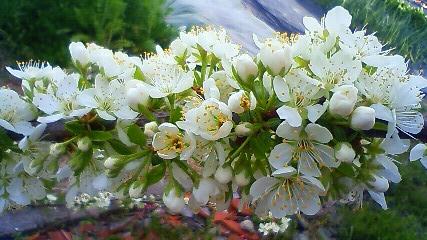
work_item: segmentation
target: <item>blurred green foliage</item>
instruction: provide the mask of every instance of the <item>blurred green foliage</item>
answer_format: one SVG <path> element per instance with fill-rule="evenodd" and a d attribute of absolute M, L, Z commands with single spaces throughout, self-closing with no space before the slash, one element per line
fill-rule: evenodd
<path fill-rule="evenodd" d="M 70 41 L 93 42 L 112 49 L 121 50 L 135 54 L 140 54 L 145 51 L 153 51 L 156 43 L 166 47 L 172 39 L 177 35 L 177 30 L 166 23 L 165 18 L 169 11 L 165 5 L 165 0 L 51 0 L 34 1 L 30 0 L 2 0 L 0 10 L 0 47 L 9 50 L 12 56 L 19 60 L 38 59 L 61 65 L 67 64 L 69 60 L 68 45 Z"/>
<path fill-rule="evenodd" d="M 415 63 L 427 63 L 427 19 L 422 10 L 413 7 L 403 0 L 314 0 L 327 10 L 335 6 L 340 5 L 346 8 L 353 17 L 352 27 L 360 29 L 365 26 L 370 33 L 376 33 L 376 35 L 383 43 L 387 43 L 387 48 L 394 48 L 394 53 L 403 55 Z"/>
<path fill-rule="evenodd" d="M 382 210 L 376 203 L 368 202 L 361 210 L 354 211 L 345 206 L 339 209 L 343 219 L 338 226 L 339 239 L 359 240 L 376 239 L 386 240 L 390 239 L 409 240 L 427 239 L 427 206 L 426 202 L 427 198 L 427 170 L 418 162 L 400 166 L 402 177 L 402 181 L 398 184 L 392 184 L 390 189 L 386 194 L 386 198 L 389 208 L 388 210 Z"/>

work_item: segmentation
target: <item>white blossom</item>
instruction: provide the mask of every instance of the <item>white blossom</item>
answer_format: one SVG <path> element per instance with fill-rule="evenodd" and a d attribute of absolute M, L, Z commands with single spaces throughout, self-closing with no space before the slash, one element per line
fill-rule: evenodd
<path fill-rule="evenodd" d="M 31 105 L 19 97 L 19 96 L 15 91 L 8 89 L 0 89 L 0 126 L 7 130 L 15 132 L 20 134 L 27 135 L 31 134 L 33 127 L 29 121 L 35 119 L 36 115 Z"/>
<path fill-rule="evenodd" d="M 154 149 L 161 158 L 168 159 L 172 159 L 178 156 L 183 160 L 190 158 L 196 146 L 196 141 L 192 133 L 185 132 L 185 134 L 181 133 L 177 126 L 173 124 L 169 123 L 162 123 L 158 128 L 159 131 L 154 135 L 152 145 Z"/>

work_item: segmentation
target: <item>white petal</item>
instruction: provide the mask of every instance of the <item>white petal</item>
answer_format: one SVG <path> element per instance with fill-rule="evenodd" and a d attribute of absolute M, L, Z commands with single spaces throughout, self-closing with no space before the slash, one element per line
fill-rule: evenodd
<path fill-rule="evenodd" d="M 49 116 L 39 117 L 38 117 L 37 121 L 41 123 L 50 123 L 55 122 L 63 118 L 64 118 L 64 114 L 60 113 L 52 115 Z"/>
<path fill-rule="evenodd" d="M 7 130 L 15 132 L 16 131 L 14 126 L 12 125 L 8 122 L 2 119 L 0 119 L 0 126 L 6 129 Z"/>
<path fill-rule="evenodd" d="M 414 146 L 410 152 L 410 158 L 409 156 L 410 161 L 415 161 L 420 159 L 424 157 L 425 153 L 426 153 L 427 147 L 425 144 L 421 143 L 420 143 L 415 146 Z"/>
<path fill-rule="evenodd" d="M 287 165 L 292 158 L 292 153 L 293 155 L 294 148 L 288 144 L 284 143 L 283 143 L 276 145 L 271 152 L 268 159 L 269 159 L 269 163 L 276 169 L 280 169 L 284 167 L 284 165 Z"/>
<path fill-rule="evenodd" d="M 386 153 L 395 155 L 397 154 L 401 154 L 405 152 L 409 149 L 410 145 L 410 140 L 408 139 L 400 139 L 400 138 L 397 131 L 395 131 L 392 136 L 391 138 L 385 138 L 381 144 L 380 145 L 383 150 L 385 150 Z"/>
<path fill-rule="evenodd" d="M 126 106 L 123 106 L 118 110 L 113 113 L 119 118 L 122 119 L 132 120 L 135 119 L 138 115 L 138 113 L 132 110 L 130 107 Z"/>
<path fill-rule="evenodd" d="M 307 134 L 309 139 L 314 140 L 321 143 L 326 143 L 330 142 L 333 138 L 333 136 L 329 130 L 327 128 L 317 124 L 311 123 L 310 123 L 306 126 L 305 131 Z"/>
<path fill-rule="evenodd" d="M 278 76 L 276 76 L 273 81 L 273 84 L 274 90 L 278 98 L 281 102 L 288 102 L 290 99 L 289 88 L 287 84 L 284 79 Z"/>
<path fill-rule="evenodd" d="M 351 23 L 352 17 L 348 11 L 344 8 L 340 6 L 337 6 L 332 9 L 326 14 L 325 21 L 325 27 L 329 30 L 331 30 L 337 33 L 342 33 L 345 29 L 349 28 Z"/>
<path fill-rule="evenodd" d="M 314 215 L 319 212 L 319 211 L 321 208 L 321 202 L 319 196 L 315 195 L 307 194 L 303 196 L 301 207 L 301 210 L 304 214 L 309 215 Z"/>
<path fill-rule="evenodd" d="M 303 17 L 303 23 L 306 29 L 311 32 L 321 32 L 323 29 L 319 23 L 315 18 L 311 17 Z"/>
<path fill-rule="evenodd" d="M 315 160 L 306 152 L 302 152 L 300 157 L 298 161 L 298 171 L 303 174 L 308 176 L 312 176 L 317 177 L 321 176 L 321 173 Z"/>
<path fill-rule="evenodd" d="M 301 126 L 302 122 L 302 119 L 297 109 L 289 107 L 284 105 L 276 110 L 277 114 L 278 114 L 280 119 L 288 120 L 287 121 L 291 127 L 297 127 Z"/>
<path fill-rule="evenodd" d="M 272 190 L 270 189 L 279 182 L 276 178 L 270 177 L 263 177 L 258 179 L 252 184 L 252 185 L 250 188 L 250 195 L 253 197 L 252 202 L 254 202 L 261 197 L 266 193 Z"/>
<path fill-rule="evenodd" d="M 51 114 L 59 110 L 59 104 L 57 98 L 51 95 L 45 94 L 35 93 L 33 100 L 34 105 L 36 105 L 39 109 L 48 114 Z"/>
<path fill-rule="evenodd" d="M 32 126 L 30 122 L 19 122 L 15 124 L 14 125 L 16 134 L 17 133 L 18 133 L 22 134 L 26 136 L 30 135 L 33 131 L 34 127 Z"/>
<path fill-rule="evenodd" d="M 80 95 L 77 96 L 77 101 L 79 104 L 80 105 L 85 106 L 91 108 L 96 108 L 98 104 L 97 103 L 94 97 L 95 95 L 96 90 L 93 88 L 89 89 L 87 89 L 83 91 Z"/>
<path fill-rule="evenodd" d="M 97 109 L 96 111 L 99 116 L 103 119 L 108 121 L 112 121 L 117 119 L 116 118 L 110 114 L 105 111 L 99 110 Z"/>
<path fill-rule="evenodd" d="M 323 104 L 323 105 L 318 104 L 309 106 L 307 107 L 308 115 L 308 119 L 313 123 L 314 123 L 326 112 L 328 105 L 328 101 L 325 101 Z"/>
<path fill-rule="evenodd" d="M 279 177 L 283 177 L 287 178 L 294 175 L 297 172 L 296 169 L 290 166 L 286 166 L 288 167 L 283 167 L 277 170 L 272 173 L 272 176 Z"/>
<path fill-rule="evenodd" d="M 375 110 L 375 114 L 376 118 L 390 122 L 394 121 L 394 118 L 391 110 L 385 106 L 381 104 L 374 104 L 369 107 L 373 108 Z"/>
<path fill-rule="evenodd" d="M 368 192 L 374 201 L 378 203 L 384 210 L 388 209 L 387 204 L 385 200 L 385 198 L 384 193 L 380 193 L 372 191 L 368 191 Z"/>
<path fill-rule="evenodd" d="M 291 127 L 287 121 L 283 121 L 278 127 L 276 130 L 276 134 L 280 137 L 289 140 L 299 140 L 300 138 L 301 126 L 299 127 Z"/>
<path fill-rule="evenodd" d="M 322 192 L 326 191 L 322 183 L 316 178 L 309 176 L 301 176 L 301 178 L 302 178 L 304 182 L 308 183 L 316 187 L 321 192 Z"/>
<path fill-rule="evenodd" d="M 211 98 L 219 99 L 220 97 L 220 92 L 218 88 L 214 79 L 213 78 L 209 78 L 209 79 L 203 82 L 203 88 L 204 96 L 206 99 Z"/>

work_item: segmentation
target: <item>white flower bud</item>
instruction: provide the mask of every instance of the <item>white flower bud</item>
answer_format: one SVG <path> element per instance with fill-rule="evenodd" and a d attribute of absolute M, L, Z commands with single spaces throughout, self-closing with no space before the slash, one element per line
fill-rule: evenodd
<path fill-rule="evenodd" d="M 375 111 L 373 108 L 362 106 L 360 106 L 355 109 L 352 114 L 351 119 L 351 124 L 350 124 L 353 129 L 364 130 L 368 130 L 372 129 L 375 124 Z"/>
<path fill-rule="evenodd" d="M 253 132 L 252 128 L 251 130 L 252 124 L 248 122 L 243 122 L 241 123 L 235 127 L 235 132 L 237 136 L 242 137 L 248 136 Z"/>
<path fill-rule="evenodd" d="M 222 184 L 225 184 L 231 181 L 233 176 L 232 173 L 232 169 L 230 166 L 224 167 L 223 166 L 219 166 L 216 171 L 214 176 L 217 181 Z"/>
<path fill-rule="evenodd" d="M 144 134 L 149 137 L 153 137 L 154 136 L 157 131 L 158 133 L 158 124 L 154 121 L 147 123 L 144 125 Z"/>
<path fill-rule="evenodd" d="M 109 157 L 105 160 L 104 165 L 104 167 L 108 169 L 112 169 L 116 167 L 120 160 L 121 159 L 119 159 L 115 157 Z"/>
<path fill-rule="evenodd" d="M 89 137 L 84 137 L 80 139 L 79 139 L 77 143 L 78 148 L 79 150 L 84 152 L 88 151 L 90 147 L 92 142 L 91 141 Z"/>
<path fill-rule="evenodd" d="M 50 155 L 56 157 L 63 153 L 64 151 L 65 153 L 65 145 L 61 143 L 55 143 L 50 146 Z"/>
<path fill-rule="evenodd" d="M 271 73 L 275 76 L 277 75 L 284 70 L 287 71 L 290 67 L 292 63 L 291 48 L 287 45 L 282 48 L 269 47 L 267 46 L 261 49 L 259 55 L 259 57 L 264 66 L 268 67 L 271 71 Z"/>
<path fill-rule="evenodd" d="M 349 85 L 344 85 L 339 87 L 338 87 L 336 91 L 332 96 L 329 103 L 329 111 L 333 114 L 345 117 L 349 116 L 353 110 L 357 100 L 357 95 L 358 91 L 356 87 Z"/>
<path fill-rule="evenodd" d="M 233 93 L 229 98 L 228 101 L 228 108 L 233 112 L 240 114 L 248 110 L 254 110 L 256 107 L 257 102 L 255 97 L 253 93 L 251 92 L 248 97 L 248 95 L 245 91 L 241 90 L 241 91 Z"/>
<path fill-rule="evenodd" d="M 247 175 L 246 171 L 241 171 L 241 172 L 234 176 L 234 180 L 237 186 L 242 187 L 248 185 L 250 183 L 250 179 Z"/>
<path fill-rule="evenodd" d="M 129 188 L 129 196 L 132 198 L 138 198 L 142 197 L 142 193 L 144 186 L 144 185 L 139 182 L 133 182 Z"/>
<path fill-rule="evenodd" d="M 258 73 L 258 67 L 256 63 L 254 61 L 252 57 L 247 54 L 242 54 L 234 59 L 233 61 L 233 65 L 236 70 L 238 75 L 243 81 L 247 81 L 250 77 L 256 77 Z"/>
<path fill-rule="evenodd" d="M 182 55 L 183 57 L 185 53 L 187 56 L 191 54 L 191 49 L 185 42 L 178 38 L 171 42 L 170 47 L 169 47 L 173 54 L 181 57 Z"/>
<path fill-rule="evenodd" d="M 343 162 L 352 163 L 356 156 L 356 154 L 354 150 L 350 144 L 346 142 L 342 142 L 338 144 L 337 144 L 335 148 L 335 157 L 339 160 Z"/>
<path fill-rule="evenodd" d="M 385 192 L 387 191 L 389 187 L 389 183 L 388 180 L 383 177 L 378 176 L 374 174 L 374 176 L 373 174 L 374 179 L 368 182 L 368 183 L 373 190 L 377 192 Z"/>
<path fill-rule="evenodd" d="M 71 57 L 74 62 L 78 62 L 80 65 L 84 66 L 88 64 L 89 62 L 89 53 L 88 51 L 82 42 L 73 42 L 69 45 L 69 49 L 71 56 Z"/>
<path fill-rule="evenodd" d="M 175 189 L 171 189 L 167 195 L 165 194 L 163 194 L 163 201 L 166 206 L 171 212 L 175 213 L 179 213 L 185 206 L 185 202 L 183 196 L 177 196 Z"/>
<path fill-rule="evenodd" d="M 140 87 L 134 87 L 128 89 L 126 94 L 128 105 L 133 108 L 136 109 L 139 104 L 146 106 L 147 106 L 149 99 L 149 95 L 144 88 Z"/>

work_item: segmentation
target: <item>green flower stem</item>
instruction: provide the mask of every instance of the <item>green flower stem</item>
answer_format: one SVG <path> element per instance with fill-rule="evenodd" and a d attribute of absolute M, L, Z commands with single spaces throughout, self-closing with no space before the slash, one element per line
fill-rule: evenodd
<path fill-rule="evenodd" d="M 248 136 L 245 140 L 234 153 L 228 156 L 230 157 L 227 157 L 226 162 L 227 163 L 228 163 L 237 157 L 249 142 L 252 138 L 255 135 L 252 135 Z"/>

